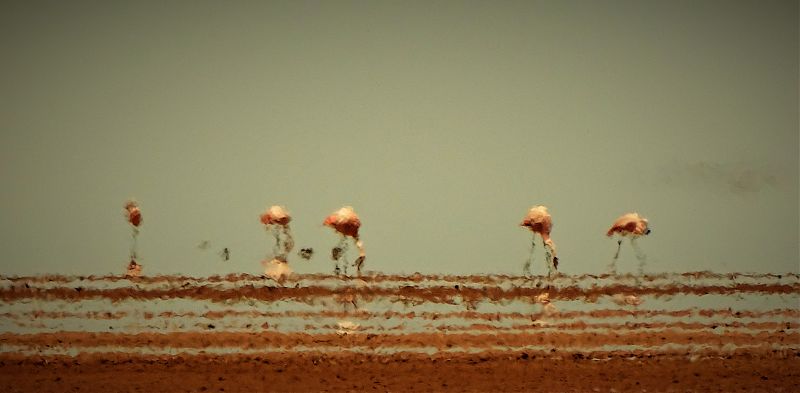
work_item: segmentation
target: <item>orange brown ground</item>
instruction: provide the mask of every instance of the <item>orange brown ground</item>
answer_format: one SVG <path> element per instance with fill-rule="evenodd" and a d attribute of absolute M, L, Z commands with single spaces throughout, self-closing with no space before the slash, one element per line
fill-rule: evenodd
<path fill-rule="evenodd" d="M 0 345 L 20 345 L 35 348 L 86 348 L 98 346 L 114 346 L 123 350 L 129 348 L 188 348 L 201 349 L 213 347 L 252 349 L 269 347 L 289 349 L 301 346 L 335 346 L 339 348 L 367 347 L 371 349 L 405 347 L 410 348 L 434 347 L 440 349 L 456 347 L 486 349 L 494 347 L 517 347 L 529 345 L 544 345 L 557 348 L 572 347 L 592 348 L 601 345 L 626 345 L 655 346 L 669 344 L 689 344 L 710 346 L 717 349 L 725 345 L 767 345 L 771 344 L 796 345 L 800 342 L 800 334 L 781 332 L 737 333 L 719 334 L 702 331 L 685 332 L 669 329 L 655 332 L 562 333 L 558 332 L 538 333 L 498 333 L 484 334 L 462 333 L 418 333 L 383 335 L 364 333 L 341 335 L 336 333 L 320 334 L 265 332 L 226 332 L 206 333 L 198 332 L 142 333 L 135 334 L 70 332 L 27 334 L 0 334 Z"/>
<path fill-rule="evenodd" d="M 547 293 L 551 300 L 573 300 L 580 299 L 595 301 L 601 296 L 611 296 L 624 293 L 635 293 L 639 295 L 669 296 L 679 294 L 693 295 L 757 293 L 762 294 L 791 294 L 800 292 L 800 283 L 788 284 L 757 284 L 737 283 L 729 285 L 710 285 L 688 286 L 681 284 L 670 284 L 657 287 L 646 287 L 618 284 L 586 289 L 576 286 L 541 288 L 516 287 L 509 289 L 494 287 L 470 288 L 457 285 L 444 287 L 424 287 L 404 286 L 397 288 L 335 288 L 318 286 L 294 287 L 257 287 L 250 285 L 227 289 L 202 286 L 164 289 L 143 289 L 131 287 L 104 289 L 75 287 L 37 288 L 24 284 L 0 289 L 0 301 L 11 302 L 23 299 L 54 300 L 68 300 L 73 301 L 102 298 L 114 301 L 130 299 L 145 300 L 179 298 L 214 301 L 235 300 L 244 298 L 265 301 L 291 300 L 310 301 L 316 298 L 351 296 L 363 300 L 391 297 L 422 301 L 453 304 L 458 298 L 468 303 L 488 300 L 493 302 L 507 300 L 526 300 L 535 302 L 537 296 Z"/>
<path fill-rule="evenodd" d="M 632 360 L 618 355 L 602 361 L 587 359 L 579 355 L 566 356 L 562 359 L 546 359 L 522 353 L 485 355 L 438 355 L 434 357 L 403 354 L 382 356 L 355 354 L 326 355 L 309 353 L 299 354 L 284 353 L 265 356 L 177 356 L 83 355 L 72 358 L 37 358 L 7 354 L 0 357 L 0 392 L 114 392 L 118 391 L 169 392 L 348 391 L 385 391 L 556 392 L 616 391 L 621 392 L 800 392 L 800 356 L 794 353 L 791 357 L 754 356 L 743 354 L 728 357 L 690 360 L 684 357 L 666 356 L 641 356 Z"/>

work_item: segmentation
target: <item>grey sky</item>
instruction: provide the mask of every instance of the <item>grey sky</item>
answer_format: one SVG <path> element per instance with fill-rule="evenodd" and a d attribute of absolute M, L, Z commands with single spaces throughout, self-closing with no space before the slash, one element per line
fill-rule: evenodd
<path fill-rule="evenodd" d="M 655 232 L 641 243 L 649 258 L 648 271 L 714 270 L 719 271 L 798 272 L 798 202 L 798 3 L 794 1 L 736 1 L 306 2 L 17 2 L 0 5 L 0 248 L 3 254 L 0 274 L 123 272 L 130 232 L 121 215 L 124 199 L 136 196 L 145 215 L 139 247 L 146 274 L 256 272 L 270 242 L 256 219 L 267 204 L 284 204 L 290 209 L 298 247 L 315 247 L 317 254 L 310 264 L 294 256 L 293 264 L 299 272 L 329 272 L 333 267 L 326 254 L 337 238 L 321 224 L 324 216 L 345 204 L 353 205 L 362 218 L 368 270 L 433 273 L 520 272 L 531 236 L 517 225 L 531 204 L 547 204 L 554 217 L 554 236 L 565 273 L 601 272 L 616 247 L 603 233 L 618 215 L 635 210 L 649 218 Z M 625 247 L 619 268 L 634 271 L 633 252 Z M 224 263 L 213 254 L 224 246 L 232 250 L 232 260 Z M 195 245 L 209 239 L 213 249 L 202 253 Z M 534 268 L 543 272 L 542 254 Z"/>

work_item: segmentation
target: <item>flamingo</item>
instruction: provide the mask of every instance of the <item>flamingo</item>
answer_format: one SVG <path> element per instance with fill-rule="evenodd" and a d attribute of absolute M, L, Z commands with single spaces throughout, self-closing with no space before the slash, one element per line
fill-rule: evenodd
<path fill-rule="evenodd" d="M 332 249 L 332 258 L 336 263 L 334 272 L 338 275 L 340 271 L 339 265 L 339 261 L 347 249 L 347 237 L 352 238 L 359 251 L 359 256 L 354 263 L 357 269 L 359 276 L 365 259 L 365 252 L 364 247 L 358 232 L 361 225 L 361 221 L 351 206 L 345 206 L 326 217 L 322 225 L 333 228 L 336 232 L 340 234 L 341 238 L 336 247 Z M 347 265 L 345 262 L 344 266 L 345 270 L 345 274 L 347 274 Z"/>
<path fill-rule="evenodd" d="M 529 209 L 528 213 L 520 224 L 520 226 L 525 227 L 532 231 L 531 252 L 523 268 L 523 274 L 531 275 L 530 269 L 534 256 L 536 234 L 541 235 L 546 251 L 546 260 L 548 271 L 548 278 L 552 275 L 553 270 L 557 270 L 559 261 L 556 252 L 556 247 L 550 236 L 552 228 L 552 217 L 548 212 L 546 206 L 540 205 L 536 205 Z"/>
<path fill-rule="evenodd" d="M 132 237 L 130 249 L 130 261 L 126 276 L 133 276 L 138 277 L 141 273 L 142 265 L 136 263 L 137 255 L 139 228 L 142 222 L 142 214 L 137 202 L 134 200 L 127 200 L 124 206 L 124 211 L 126 219 L 131 226 L 132 230 Z"/>
<path fill-rule="evenodd" d="M 265 225 L 265 229 L 272 232 L 275 238 L 275 244 L 273 248 L 273 253 L 276 259 L 286 262 L 287 256 L 294 247 L 294 242 L 289 225 L 292 218 L 284 206 L 273 205 L 260 215 L 260 222 Z M 285 238 L 281 247 L 281 233 Z"/>
<path fill-rule="evenodd" d="M 639 276 L 643 275 L 644 267 L 646 260 L 646 256 L 638 246 L 636 241 L 639 237 L 649 235 L 651 231 L 648 220 L 635 212 L 625 214 L 616 219 L 606 234 L 608 237 L 617 236 L 618 248 L 609 267 L 611 273 L 616 275 L 616 263 L 620 253 L 622 241 L 626 237 L 630 239 L 631 245 L 634 250 L 639 261 Z"/>

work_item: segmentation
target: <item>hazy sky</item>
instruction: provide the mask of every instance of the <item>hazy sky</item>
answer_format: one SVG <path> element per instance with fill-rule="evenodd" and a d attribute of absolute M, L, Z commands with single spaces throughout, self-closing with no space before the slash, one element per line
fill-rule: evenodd
<path fill-rule="evenodd" d="M 195 275 L 235 272 L 257 273 L 271 243 L 257 219 L 267 204 L 284 204 L 291 210 L 297 245 L 318 251 L 313 261 L 290 260 L 298 272 L 330 272 L 329 250 L 338 238 L 320 223 L 327 214 L 350 203 L 362 217 L 368 270 L 435 273 L 521 272 L 531 234 L 517 225 L 531 204 L 549 205 L 563 273 L 601 273 L 617 246 L 603 234 L 617 215 L 636 210 L 650 219 L 654 233 L 640 243 L 649 256 L 648 271 L 718 271 L 799 272 L 799 260 L 798 1 L 368 1 L 354 2 L 4 1 L 0 13 L 0 274 L 64 273 L 89 274 L 122 273 L 126 262 L 130 229 L 123 218 L 122 202 L 134 196 L 144 209 L 140 251 L 146 274 L 179 273 Z M 623 248 L 620 270 L 635 271 L 632 249 Z M 215 255 L 223 246 L 232 249 L 232 260 L 224 263 Z M 203 252 L 194 246 L 209 239 L 213 249 Z M 534 271 L 545 271 L 541 252 Z"/>

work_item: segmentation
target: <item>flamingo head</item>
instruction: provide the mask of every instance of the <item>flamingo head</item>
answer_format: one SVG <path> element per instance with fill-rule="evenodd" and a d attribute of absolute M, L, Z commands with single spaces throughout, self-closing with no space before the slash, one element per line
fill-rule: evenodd
<path fill-rule="evenodd" d="M 532 228 L 533 225 L 530 219 L 528 218 L 526 218 L 520 222 L 519 226 L 521 227 Z"/>
<path fill-rule="evenodd" d="M 522 223 L 521 221 L 520 226 L 528 229 L 535 233 L 541 233 L 546 230 L 544 225 L 540 222 L 535 222 L 532 220 L 528 218 L 526 218 Z"/>
<path fill-rule="evenodd" d="M 643 226 L 643 229 L 641 233 L 644 235 L 649 235 L 652 231 L 649 224 L 648 220 L 644 218 L 642 218 L 640 224 L 641 225 Z"/>

